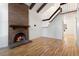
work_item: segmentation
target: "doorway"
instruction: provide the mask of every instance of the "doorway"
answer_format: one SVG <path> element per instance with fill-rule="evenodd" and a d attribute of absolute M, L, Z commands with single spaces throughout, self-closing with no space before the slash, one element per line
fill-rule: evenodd
<path fill-rule="evenodd" d="M 64 36 L 63 34 L 64 38 L 64 45 L 68 47 L 71 47 L 76 46 L 76 10 L 75 12 L 65 13 L 64 12 L 63 17 L 64 29 Z"/>

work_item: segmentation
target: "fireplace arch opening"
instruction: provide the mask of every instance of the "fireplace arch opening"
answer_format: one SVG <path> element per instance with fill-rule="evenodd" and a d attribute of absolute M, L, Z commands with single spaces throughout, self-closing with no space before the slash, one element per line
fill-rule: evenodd
<path fill-rule="evenodd" d="M 24 33 L 20 32 L 18 34 L 17 32 L 14 38 L 14 43 L 17 42 L 25 41 L 26 39 L 26 37 Z"/>

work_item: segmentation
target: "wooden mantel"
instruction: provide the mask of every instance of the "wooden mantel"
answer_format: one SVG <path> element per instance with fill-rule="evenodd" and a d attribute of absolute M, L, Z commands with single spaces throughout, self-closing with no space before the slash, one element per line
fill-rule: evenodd
<path fill-rule="evenodd" d="M 30 26 L 29 25 L 25 26 L 21 25 L 11 25 L 8 27 L 12 27 L 13 29 L 20 28 L 28 29 Z"/>

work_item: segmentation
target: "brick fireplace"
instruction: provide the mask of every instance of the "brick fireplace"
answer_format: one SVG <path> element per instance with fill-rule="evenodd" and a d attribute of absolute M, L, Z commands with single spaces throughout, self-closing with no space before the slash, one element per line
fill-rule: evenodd
<path fill-rule="evenodd" d="M 9 10 L 8 8 L 9 12 L 9 41 L 8 39 L 9 43 L 8 44 L 10 48 L 14 48 L 15 47 L 26 43 L 31 42 L 29 39 L 29 32 L 28 34 L 29 30 L 28 19 L 28 6 L 22 3 L 9 3 L 8 6 Z"/>

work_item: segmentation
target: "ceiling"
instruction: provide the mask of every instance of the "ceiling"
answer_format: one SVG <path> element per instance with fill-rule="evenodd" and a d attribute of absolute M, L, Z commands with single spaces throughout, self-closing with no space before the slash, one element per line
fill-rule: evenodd
<path fill-rule="evenodd" d="M 24 3 L 29 6 L 32 4 L 30 3 Z"/>
<path fill-rule="evenodd" d="M 33 7 L 32 9 L 28 9 L 33 12 L 37 12 L 38 16 L 39 14 L 42 20 L 45 19 L 49 19 L 50 16 L 59 8 L 60 4 L 61 3 L 48 3 L 41 9 L 39 13 L 36 11 L 45 3 L 36 3 Z M 24 3 L 30 7 L 32 3 Z"/>
<path fill-rule="evenodd" d="M 45 7 L 44 5 L 44 8 L 38 13 L 43 13 L 44 12 L 52 6 L 54 6 L 54 3 L 48 3 L 48 5 L 47 3 Z M 33 11 L 37 11 L 41 6 L 43 3 L 36 3 L 34 7 L 32 9 Z M 24 3 L 30 7 L 31 5 L 31 3 Z"/>

